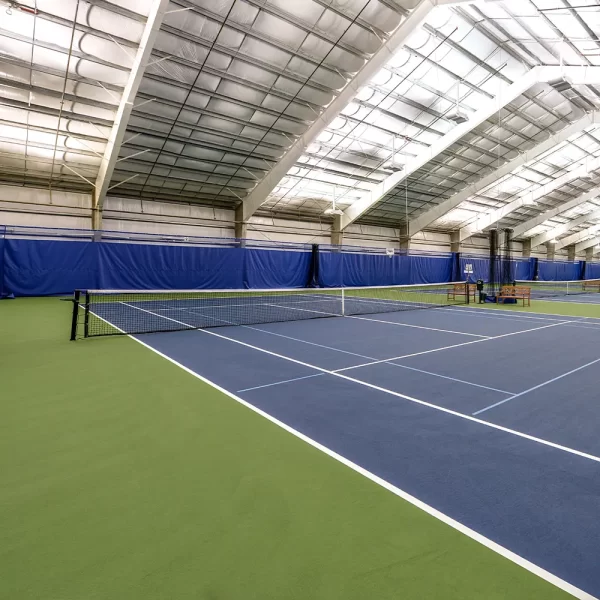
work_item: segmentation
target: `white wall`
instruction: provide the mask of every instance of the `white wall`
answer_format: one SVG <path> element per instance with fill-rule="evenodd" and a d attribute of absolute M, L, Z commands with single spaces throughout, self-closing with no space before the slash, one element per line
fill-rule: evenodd
<path fill-rule="evenodd" d="M 9 225 L 35 226 L 86 229 L 90 228 L 91 195 L 87 194 L 73 193 L 12 186 L 0 185 L 0 224 Z"/>
<path fill-rule="evenodd" d="M 107 197 L 103 217 L 103 229 L 117 231 L 154 234 L 230 238 L 235 236 L 235 213 L 230 210 L 186 204 L 128 198 Z M 91 195 L 4 185 L 0 185 L 0 224 L 85 229 L 91 229 Z M 250 219 L 247 229 L 247 237 L 262 240 L 325 244 L 331 244 L 331 225 L 326 223 L 259 217 L 255 216 Z M 400 248 L 400 229 L 353 224 L 344 233 L 343 244 L 369 247 Z M 418 251 L 450 252 L 450 234 L 424 231 L 419 233 L 411 240 L 410 249 Z M 468 238 L 461 246 L 461 252 L 468 254 L 489 254 L 489 240 L 484 236 Z M 546 248 L 538 247 L 531 252 L 533 257 L 546 258 Z M 522 256 L 521 244 L 515 241 L 513 249 L 514 256 Z M 556 251 L 556 258 L 567 259 L 567 249 Z M 585 259 L 585 251 L 577 255 L 577 259 Z"/>

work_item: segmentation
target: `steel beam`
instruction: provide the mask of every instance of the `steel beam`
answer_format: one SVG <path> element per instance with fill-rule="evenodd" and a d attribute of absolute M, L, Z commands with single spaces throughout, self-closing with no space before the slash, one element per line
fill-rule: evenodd
<path fill-rule="evenodd" d="M 342 228 L 347 227 L 385 197 L 386 194 L 414 173 L 484 122 L 508 104 L 529 90 L 533 85 L 560 79 L 565 79 L 575 85 L 583 81 L 600 83 L 600 67 L 535 67 L 491 100 L 485 103 L 480 109 L 470 116 L 468 121 L 454 128 L 408 164 L 403 171 L 392 174 L 380 183 L 372 185 L 363 195 L 361 199 L 355 202 L 347 208 L 342 219 Z"/>
<path fill-rule="evenodd" d="M 248 220 L 267 199 L 271 193 L 303 154 L 308 146 L 339 116 L 341 112 L 354 98 L 362 87 L 367 85 L 392 57 L 397 50 L 404 46 L 406 39 L 420 27 L 434 8 L 439 5 L 471 4 L 475 0 L 421 0 L 389 38 L 345 87 L 302 136 L 295 141 L 273 168 L 244 200 L 238 215 L 244 221 Z"/>
<path fill-rule="evenodd" d="M 595 124 L 600 124 L 600 112 L 595 111 L 584 116 L 584 117 L 569 125 L 528 151 L 523 153 L 459 192 L 422 214 L 409 224 L 409 232 L 411 236 L 419 232 L 462 203 L 520 167 L 530 162 L 561 144 L 574 135 Z M 517 238 L 521 233 L 512 235 Z"/>
<path fill-rule="evenodd" d="M 98 230 L 101 226 L 101 215 L 104 202 L 120 152 L 135 98 L 162 22 L 169 5 L 169 0 L 153 0 L 151 9 L 146 24 L 130 73 L 128 81 L 124 89 L 109 138 L 107 143 L 96 181 L 92 209 L 92 227 Z"/>
<path fill-rule="evenodd" d="M 585 250 L 592 249 L 596 246 L 600 245 L 600 237 L 594 237 L 584 241 L 576 244 L 575 249 L 576 254 Z"/>
<path fill-rule="evenodd" d="M 573 244 L 577 244 L 594 236 L 600 229 L 600 223 L 591 227 L 576 233 L 572 235 L 557 241 L 555 245 L 557 250 Z"/>
<path fill-rule="evenodd" d="M 572 181 L 600 168 L 600 158 L 596 158 L 578 168 L 559 177 L 549 183 L 538 188 L 532 192 L 520 197 L 509 203 L 489 213 L 481 215 L 472 223 L 461 229 L 459 237 L 461 241 L 480 231 L 492 225 L 520 207 L 533 204 L 550 193 Z"/>
<path fill-rule="evenodd" d="M 596 186 L 590 190 L 555 208 L 546 211 L 527 221 L 513 228 L 513 238 L 515 239 L 524 235 L 525 233 L 562 213 L 567 211 L 599 196 L 600 196 L 600 186 Z"/>
<path fill-rule="evenodd" d="M 531 238 L 531 247 L 533 248 L 543 244 L 564 234 L 573 228 L 578 226 L 592 219 L 596 219 L 600 218 L 600 209 L 584 215 L 583 215 L 564 224 L 558 226 L 548 231 Z"/>

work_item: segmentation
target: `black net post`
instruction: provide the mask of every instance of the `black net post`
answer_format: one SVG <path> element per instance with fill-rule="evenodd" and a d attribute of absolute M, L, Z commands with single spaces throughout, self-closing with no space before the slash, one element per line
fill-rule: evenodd
<path fill-rule="evenodd" d="M 80 299 L 81 292 L 77 289 L 74 293 L 73 302 L 73 307 L 71 327 L 71 333 L 70 340 L 74 342 L 77 338 L 77 331 L 79 311 Z"/>
<path fill-rule="evenodd" d="M 498 289 L 499 277 L 497 260 L 498 262 L 498 232 L 495 228 L 490 231 L 490 242 L 489 240 L 490 248 L 488 285 L 488 295 L 496 296 Z"/>
<path fill-rule="evenodd" d="M 319 283 L 320 277 L 319 278 L 320 255 L 320 249 L 318 244 L 313 244 L 311 251 L 311 260 L 309 270 L 308 278 L 306 288 L 315 288 L 319 287 Z"/>
<path fill-rule="evenodd" d="M 89 324 L 90 302 L 90 295 L 88 291 L 86 291 L 85 301 L 85 305 L 84 328 L 84 336 L 85 338 L 89 337 Z"/>

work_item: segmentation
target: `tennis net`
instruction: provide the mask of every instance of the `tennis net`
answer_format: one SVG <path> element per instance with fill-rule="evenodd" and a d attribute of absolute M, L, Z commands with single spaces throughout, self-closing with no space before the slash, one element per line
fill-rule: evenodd
<path fill-rule="evenodd" d="M 277 322 L 332 317 L 364 315 L 466 304 L 474 299 L 475 290 L 473 284 L 459 283 L 446 283 L 402 286 L 338 288 L 246 290 L 157 290 L 153 291 L 93 290 L 75 291 L 71 338 L 123 334 L 137 334 L 238 325 L 254 325 Z"/>
<path fill-rule="evenodd" d="M 588 280 L 556 281 L 518 281 L 517 284 L 531 288 L 531 297 L 540 299 L 573 295 L 580 294 L 591 294 L 600 292 L 600 279 L 592 279 Z"/>

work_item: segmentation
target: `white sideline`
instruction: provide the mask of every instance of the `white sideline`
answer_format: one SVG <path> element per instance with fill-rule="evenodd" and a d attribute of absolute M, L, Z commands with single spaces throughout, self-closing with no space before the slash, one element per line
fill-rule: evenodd
<path fill-rule="evenodd" d="M 570 594 L 579 600 L 599 600 L 599 599 L 495 542 L 422 501 L 405 491 L 381 478 L 281 421 L 204 377 L 132 335 L 126 336 L 203 382 L 207 384 L 306 443 L 411 504 L 470 538 L 558 588 Z M 118 327 L 96 315 L 101 320 L 121 331 Z M 471 420 L 485 424 L 486 422 L 471 418 Z M 524 434 L 517 434 L 527 438 L 534 439 Z"/>

